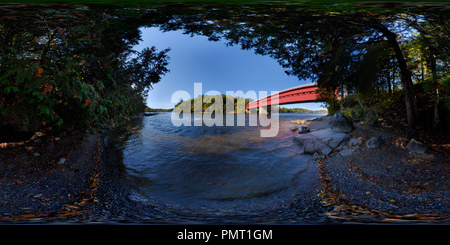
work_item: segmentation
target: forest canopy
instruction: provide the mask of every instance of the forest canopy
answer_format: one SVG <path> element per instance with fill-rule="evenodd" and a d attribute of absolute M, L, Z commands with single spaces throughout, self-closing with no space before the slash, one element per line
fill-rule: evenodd
<path fill-rule="evenodd" d="M 438 4 L 404 5 L 400 3 L 374 4 L 372 5 L 324 5 L 311 8 L 300 5 L 256 5 L 246 6 L 232 5 L 221 8 L 216 6 L 201 6 L 193 7 L 179 6 L 175 8 L 160 9 L 158 14 L 167 16 L 167 20 L 161 23 L 154 22 L 154 26 L 159 26 L 163 31 L 182 30 L 187 34 L 208 36 L 211 41 L 227 40 L 227 45 L 240 45 L 242 49 L 251 49 L 257 54 L 270 56 L 278 61 L 288 75 L 317 82 L 326 99 L 331 92 L 326 89 L 339 87 L 341 92 L 353 94 L 361 107 L 372 107 L 375 111 L 386 112 L 386 117 L 400 119 L 405 118 L 409 127 L 414 128 L 430 124 L 435 127 L 443 124 L 442 115 L 447 118 L 445 123 L 449 124 L 450 96 L 449 68 L 450 42 L 450 12 L 448 4 Z M 336 111 L 336 101 L 330 100 L 328 111 Z"/>
<path fill-rule="evenodd" d="M 140 39 L 139 25 L 131 19 L 139 17 L 139 11 L 80 7 L 56 8 L 14 8 L 2 7 L 0 12 L 0 114 L 2 125 L 14 125 L 16 130 L 29 131 L 35 130 L 43 124 L 58 129 L 87 128 L 91 127 L 110 126 L 126 121 L 130 116 L 144 110 L 146 94 L 153 84 L 159 82 L 162 75 L 168 72 L 168 50 L 159 51 L 154 47 L 147 48 L 139 53 L 131 49 Z"/>
<path fill-rule="evenodd" d="M 446 3 L 409 5 L 395 4 L 354 4 L 316 5 L 312 7 L 306 4 L 162 4 L 146 8 L 68 5 L 18 7 L 14 5 L 0 5 L 0 108 L 1 126 L 15 126 L 15 130 L 34 130 L 43 125 L 62 130 L 77 128 L 112 126 L 125 121 L 135 114 L 144 110 L 148 90 L 168 72 L 169 49 L 159 51 L 157 47 L 149 47 L 138 53 L 131 48 L 141 40 L 140 28 L 158 27 L 163 31 L 183 30 L 186 35 L 205 35 L 211 41 L 226 40 L 227 45 L 240 45 L 242 49 L 254 50 L 256 54 L 268 56 L 278 61 L 288 75 L 317 82 L 325 98 L 327 89 L 339 88 L 352 98 L 347 104 L 356 104 L 365 110 L 370 108 L 377 116 L 403 120 L 412 128 L 422 125 L 442 126 L 450 122 L 450 69 L 450 10 Z M 329 97 L 328 108 L 330 112 L 339 110 L 340 104 L 334 99 Z"/>

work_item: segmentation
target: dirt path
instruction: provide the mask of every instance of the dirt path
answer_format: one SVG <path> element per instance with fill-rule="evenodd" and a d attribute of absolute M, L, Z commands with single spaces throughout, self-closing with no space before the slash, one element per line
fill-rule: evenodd
<path fill-rule="evenodd" d="M 29 140 L 13 144 L 4 144 L 0 152 L 0 172 L 2 177 L 0 181 L 0 220 L 7 221 L 15 221 L 23 219 L 35 219 L 53 217 L 62 217 L 81 214 L 85 209 L 87 204 L 96 202 L 95 193 L 98 181 L 98 173 L 99 147 L 98 136 L 79 132 L 75 132 L 68 136 L 62 138 L 46 135 L 49 132 L 42 132 Z"/>

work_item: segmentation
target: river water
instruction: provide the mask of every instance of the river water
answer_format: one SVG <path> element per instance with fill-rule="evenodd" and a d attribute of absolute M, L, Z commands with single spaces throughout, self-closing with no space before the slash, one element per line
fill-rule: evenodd
<path fill-rule="evenodd" d="M 126 177 L 134 188 L 134 200 L 150 203 L 154 206 L 168 206 L 182 210 L 205 210 L 217 213 L 249 213 L 268 212 L 298 203 L 300 199 L 316 196 L 318 170 L 313 160 L 308 156 L 300 154 L 300 149 L 292 140 L 297 133 L 290 130 L 292 120 L 313 118 L 325 115 L 320 113 L 279 113 L 279 123 L 270 126 L 279 126 L 278 136 L 272 137 L 261 137 L 261 131 L 269 127 L 249 126 L 247 114 L 245 126 L 174 126 L 171 121 L 171 113 L 134 119 L 129 125 L 115 131 L 113 142 L 122 153 Z"/>

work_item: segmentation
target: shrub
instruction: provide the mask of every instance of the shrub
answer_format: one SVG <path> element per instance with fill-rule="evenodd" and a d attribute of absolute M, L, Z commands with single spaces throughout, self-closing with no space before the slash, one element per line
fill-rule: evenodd
<path fill-rule="evenodd" d="M 22 11 L 20 19 L 13 16 L 2 21 L 0 28 L 0 35 L 8 38 L 2 39 L 0 44 L 0 112 L 4 117 L 20 106 L 28 115 L 37 115 L 36 119 L 62 131 L 76 127 L 83 128 L 106 126 L 114 126 L 129 119 L 132 115 L 144 110 L 146 94 L 153 84 L 159 82 L 161 76 L 167 73 L 168 58 L 166 54 L 169 50 L 158 52 L 155 47 L 144 49 L 141 53 L 131 50 L 132 44 L 136 44 L 140 37 L 137 26 L 123 25 L 124 19 L 129 19 L 131 15 L 126 11 L 119 11 L 100 9 L 58 9 L 53 9 L 51 14 L 47 14 L 43 8 L 42 13 Z M 14 11 L 1 14 L 13 15 Z M 131 54 L 134 58 L 128 59 Z"/>

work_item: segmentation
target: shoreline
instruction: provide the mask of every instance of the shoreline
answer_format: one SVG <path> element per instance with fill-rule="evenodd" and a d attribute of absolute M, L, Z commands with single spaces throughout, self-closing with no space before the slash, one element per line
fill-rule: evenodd
<path fill-rule="evenodd" d="M 340 222 L 352 221 L 359 222 L 442 222 L 446 223 L 450 222 L 450 179 L 447 174 L 450 170 L 448 153 L 439 148 L 439 144 L 429 145 L 426 153 L 411 153 L 406 146 L 411 139 L 398 132 L 396 128 L 391 126 L 375 127 L 361 122 L 354 124 L 355 129 L 348 134 L 350 138 L 361 140 L 360 144 L 348 155 L 337 152 L 317 158 L 322 188 L 320 196 L 323 200 L 323 204 L 332 208 L 332 211 L 323 213 L 329 217 Z M 321 119 L 304 120 L 299 123 L 310 126 L 311 131 L 326 129 L 324 122 L 326 117 Z M 373 137 L 380 137 L 383 143 L 380 147 L 370 149 L 366 146 L 366 142 Z"/>
<path fill-rule="evenodd" d="M 5 176 L 0 182 L 0 195 L 6 200 L 0 203 L 0 223 L 46 223 L 50 222 L 85 223 L 149 223 L 153 224 L 197 222 L 210 223 L 223 223 L 222 217 L 212 216 L 206 219 L 195 215 L 187 216 L 175 216 L 170 209 L 163 209 L 133 199 L 133 187 L 124 177 L 120 152 L 111 146 L 108 132 L 101 133 L 72 132 L 65 137 L 59 138 L 44 134 L 19 144 L 12 144 L 0 149 L 0 159 L 4 162 L 0 167 Z M 363 142 L 351 155 L 345 156 L 335 153 L 316 159 L 320 175 L 318 180 L 322 186 L 318 196 L 322 205 L 316 218 L 305 223 L 320 224 L 354 222 L 360 223 L 431 222 L 448 223 L 450 219 L 450 196 L 448 172 L 450 164 L 447 155 L 433 147 L 428 154 L 411 154 L 404 146 L 407 140 L 392 129 L 370 127 L 361 122 L 355 124 L 355 130 L 349 133 L 350 137 L 359 139 Z M 299 125 L 307 125 L 313 132 L 327 128 L 329 116 L 299 121 Z M 374 136 L 382 137 L 384 143 L 379 149 L 366 149 L 365 141 Z M 66 161 L 59 165 L 58 160 L 64 157 Z M 39 156 L 32 155 L 39 151 Z M 401 184 L 397 182 L 402 177 Z"/>

